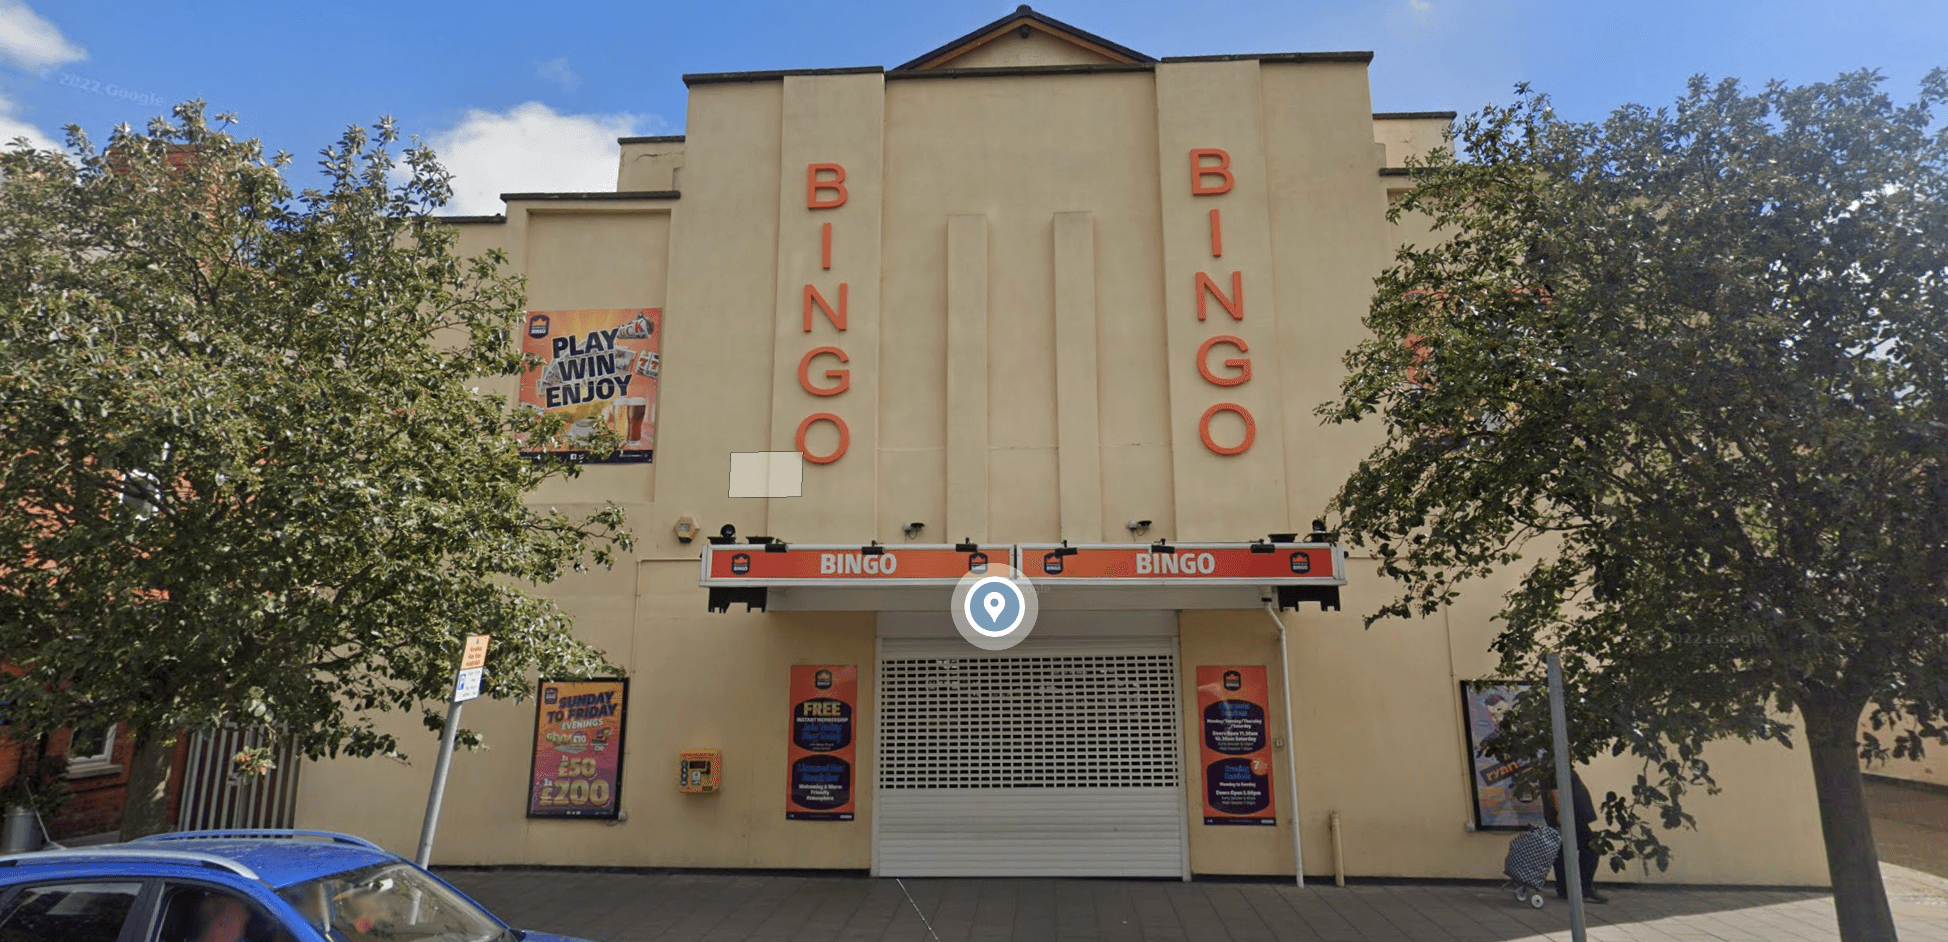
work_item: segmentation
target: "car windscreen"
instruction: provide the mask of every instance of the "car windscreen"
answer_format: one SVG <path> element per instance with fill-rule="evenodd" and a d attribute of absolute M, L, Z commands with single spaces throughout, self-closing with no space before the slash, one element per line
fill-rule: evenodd
<path fill-rule="evenodd" d="M 508 937 L 501 925 L 471 902 L 410 864 L 396 862 L 378 864 L 288 886 L 277 892 L 332 942 L 490 942 Z"/>

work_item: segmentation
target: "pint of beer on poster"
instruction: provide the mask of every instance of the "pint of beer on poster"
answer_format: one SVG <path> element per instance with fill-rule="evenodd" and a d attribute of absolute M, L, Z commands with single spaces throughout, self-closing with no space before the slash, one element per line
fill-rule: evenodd
<path fill-rule="evenodd" d="M 615 400 L 611 407 L 610 419 L 612 428 L 627 442 L 636 442 L 643 438 L 646 425 L 649 420 L 647 399 L 640 397 L 623 397 Z"/>

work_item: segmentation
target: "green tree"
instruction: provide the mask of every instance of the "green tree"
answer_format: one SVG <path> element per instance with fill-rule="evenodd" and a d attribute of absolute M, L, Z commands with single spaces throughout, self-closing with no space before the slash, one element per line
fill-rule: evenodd
<path fill-rule="evenodd" d="M 1843 939 L 1894 938 L 1862 793 L 1860 759 L 1886 756 L 1889 743 L 1857 735 L 1864 710 L 1880 725 L 1904 714 L 1910 731 L 1891 741 L 1894 755 L 1920 755 L 1924 740 L 1948 740 L 1948 329 L 1948 138 L 1931 126 L 1934 107 L 1948 98 L 1948 74 L 1935 71 L 1914 104 L 1894 105 L 1871 70 L 1800 88 L 1774 83 L 1755 93 L 1698 77 L 1672 109 L 1625 106 L 1600 124 L 1565 121 L 1529 88 L 1462 121 L 1455 147 L 1416 164 L 1414 188 L 1392 210 L 1431 219 L 1437 241 L 1405 248 L 1380 279 L 1366 322 L 1374 336 L 1349 353 L 1340 398 L 1320 408 L 1328 422 L 1383 421 L 1388 438 L 1353 472 L 1334 502 L 1352 543 L 1372 546 L 1401 593 L 1370 619 L 1431 613 L 1450 603 L 1469 580 L 1518 566 L 1494 646 L 1508 676 L 1539 680 L 1545 651 L 1564 653 L 1575 758 L 1631 753 L 1644 764 L 1630 795 L 1604 801 L 1613 869 L 1631 859 L 1669 861 L 1656 829 L 1696 826 L 1682 801 L 1693 789 L 1717 790 L 1704 750 L 1715 739 L 1804 741 L 1810 757 Z M 1547 742 L 1543 697 L 1528 697 L 1504 746 L 1508 755 L 1535 755 Z"/>
<path fill-rule="evenodd" d="M 164 830 L 164 789 L 176 730 L 220 721 L 273 724 L 311 756 L 396 753 L 401 745 L 376 724 L 379 712 L 420 709 L 435 729 L 465 633 L 491 632 L 487 694 L 522 697 L 532 672 L 581 673 L 608 669 L 600 652 L 572 637 L 567 616 L 523 589 L 610 559 L 629 539 L 613 505 L 582 518 L 524 503 L 538 484 L 575 466 L 521 455 L 516 436 L 556 434 L 560 429 L 475 387 L 525 368 L 512 338 L 524 290 L 497 255 L 457 259 L 452 229 L 426 215 L 449 196 L 448 176 L 424 147 L 392 158 L 393 123 L 351 129 L 321 156 L 323 186 L 295 194 L 282 178 L 288 160 L 210 124 L 199 101 L 139 132 L 121 126 L 102 150 L 70 127 L 68 153 L 34 150 L 19 141 L 0 160 L 0 553 L 0 689 L 16 736 L 78 723 L 121 722 L 136 739 L 124 833 Z"/>

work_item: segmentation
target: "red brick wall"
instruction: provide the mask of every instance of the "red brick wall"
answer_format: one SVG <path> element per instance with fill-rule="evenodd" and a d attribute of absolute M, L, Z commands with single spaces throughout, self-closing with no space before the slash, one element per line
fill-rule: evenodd
<path fill-rule="evenodd" d="M 9 782 L 14 779 L 14 774 L 19 772 L 19 757 L 28 748 L 13 740 L 12 735 L 7 738 L 0 738 L 0 782 Z"/>
<path fill-rule="evenodd" d="M 14 741 L 10 736 L 0 736 L 0 784 L 11 780 L 19 770 L 21 756 L 29 747 L 25 744 Z"/>
<path fill-rule="evenodd" d="M 70 798 L 58 814 L 46 822 L 50 838 L 58 840 L 119 830 L 127 794 L 128 774 L 134 751 L 133 739 L 123 730 L 118 729 L 111 762 L 118 767 L 114 772 L 68 779 Z M 167 788 L 167 820 L 173 825 L 178 811 L 188 752 L 186 733 L 178 737 Z M 34 745 L 11 740 L 0 730 L 0 784 L 10 780 L 18 772 L 23 756 L 32 756 Z M 50 754 L 64 754 L 68 747 L 72 731 L 62 729 L 49 738 Z"/>
<path fill-rule="evenodd" d="M 133 754 L 132 738 L 123 730 L 117 730 L 111 759 L 117 768 L 111 773 L 68 779 L 71 796 L 60 812 L 46 823 L 50 837 L 55 840 L 119 830 L 127 789 L 129 763 Z M 51 737 L 50 752 L 65 752 L 69 743 L 70 731 L 62 730 Z"/>

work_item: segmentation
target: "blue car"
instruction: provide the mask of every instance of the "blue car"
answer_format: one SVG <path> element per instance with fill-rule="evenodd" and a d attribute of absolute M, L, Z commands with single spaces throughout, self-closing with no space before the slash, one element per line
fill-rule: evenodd
<path fill-rule="evenodd" d="M 581 942 L 567 937 L 512 929 L 439 877 L 361 838 L 329 832 L 294 830 L 234 830 L 173 833 L 115 845 L 0 856 L 0 942 L 416 942 Z"/>

